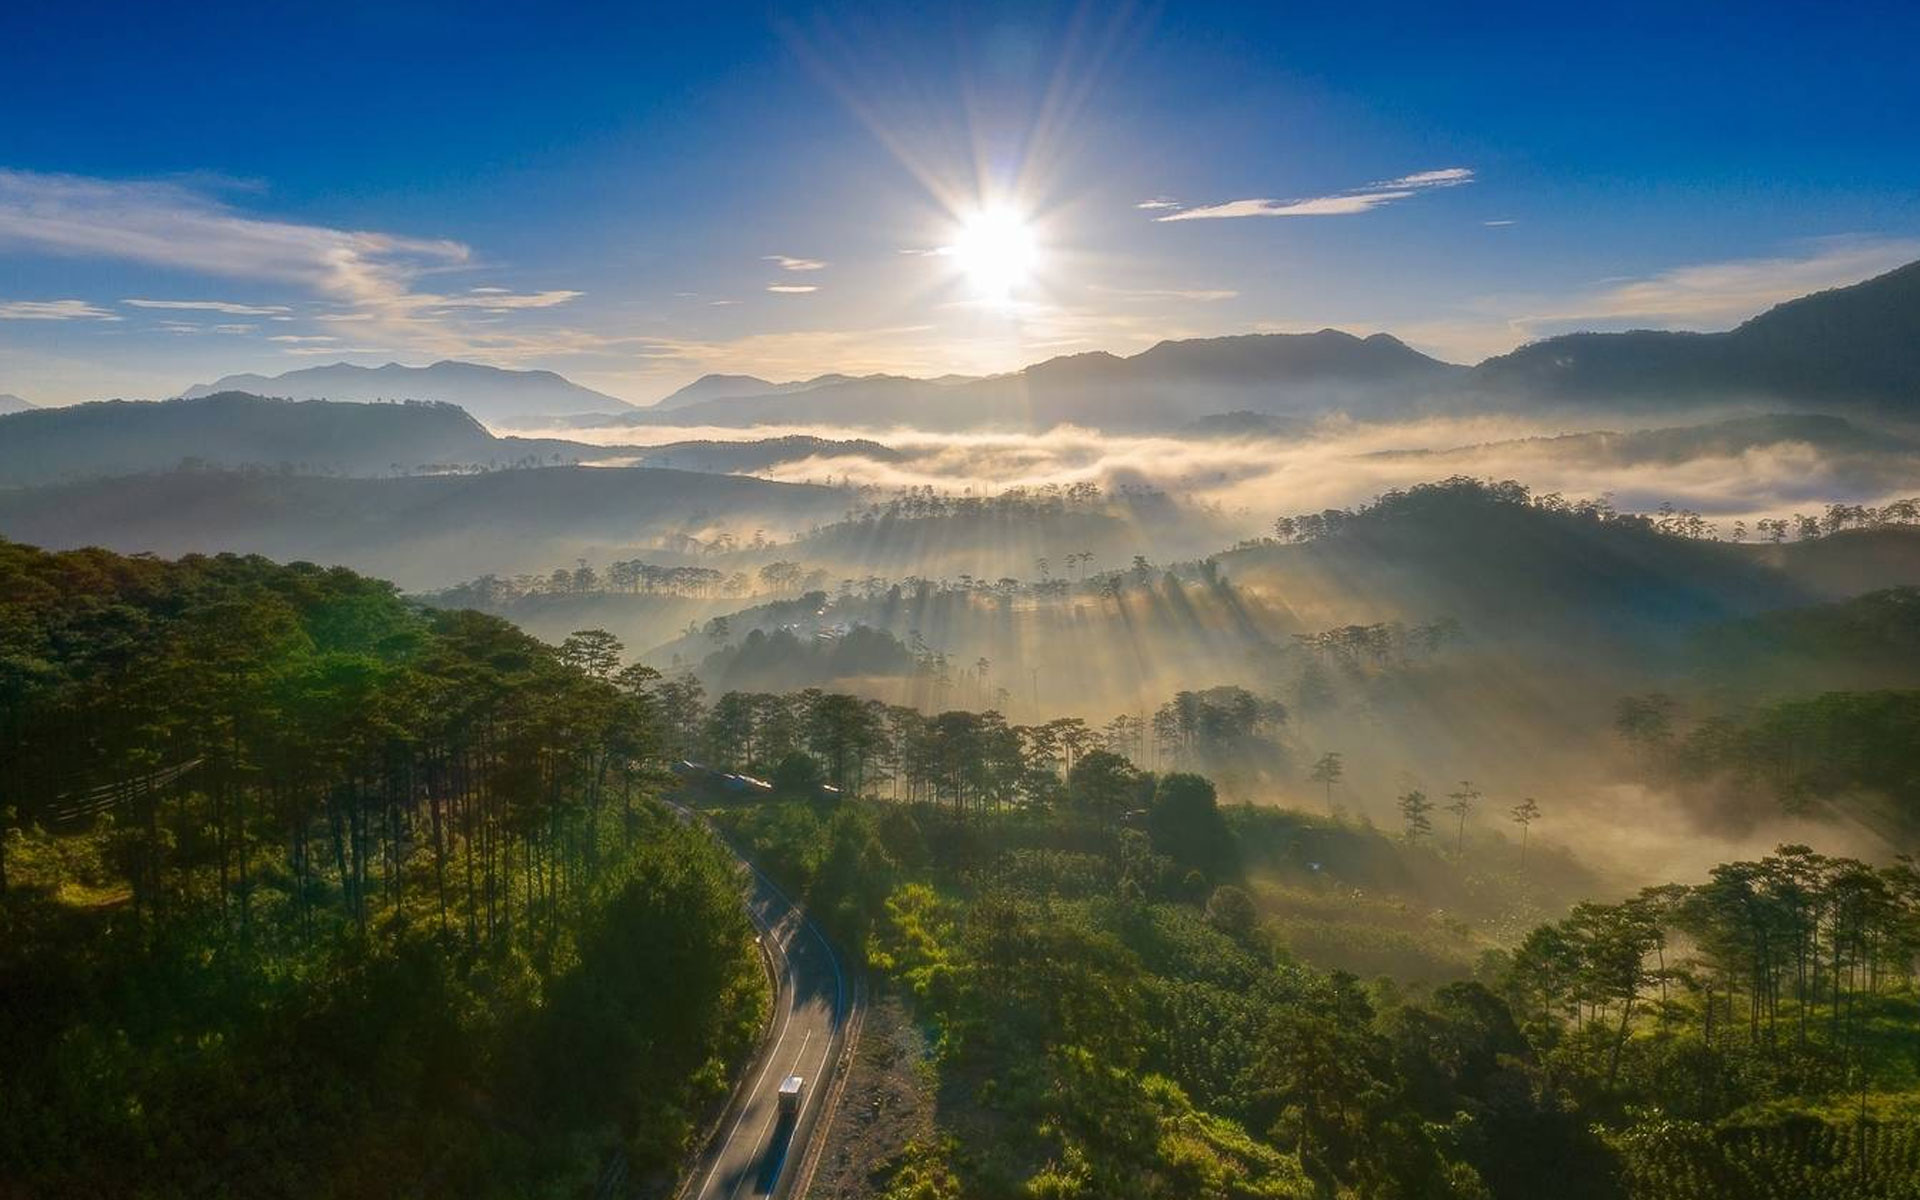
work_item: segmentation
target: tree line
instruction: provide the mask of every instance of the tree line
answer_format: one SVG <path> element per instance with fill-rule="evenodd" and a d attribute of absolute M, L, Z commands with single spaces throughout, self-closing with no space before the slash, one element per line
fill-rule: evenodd
<path fill-rule="evenodd" d="M 650 801 L 659 734 L 651 671 L 621 667 L 618 643 L 592 632 L 549 647 L 495 617 L 420 608 L 352 572 L 228 555 L 168 561 L 88 550 L 54 554 L 0 541 L 0 998 L 0 1186 L 37 1194 L 181 1194 L 214 1186 L 256 1194 L 364 1194 L 399 1187 L 428 1194 L 518 1194 L 622 1160 L 640 1175 L 670 1169 L 753 1033 L 765 992 L 731 869 L 717 847 Z"/>
<path fill-rule="evenodd" d="M 1272 523 L 1272 540 L 1284 544 L 1307 543 L 1338 535 L 1358 525 L 1392 520 L 1459 497 L 1470 497 L 1500 504 L 1530 507 L 1587 521 L 1634 525 L 1670 536 L 1713 541 L 1723 540 L 1720 527 L 1701 513 L 1664 502 L 1652 513 L 1628 513 L 1617 510 L 1609 497 L 1570 500 L 1559 492 L 1535 495 L 1529 487 L 1512 480 L 1496 481 L 1457 476 L 1440 481 L 1390 490 L 1359 506 L 1280 516 Z M 1724 538 L 1737 543 L 1753 539 L 1779 545 L 1787 540 L 1808 541 L 1850 530 L 1920 525 L 1920 497 L 1895 500 L 1881 507 L 1836 502 L 1817 514 L 1794 513 L 1790 518 L 1762 518 L 1749 527 L 1743 519 L 1734 521 Z"/>

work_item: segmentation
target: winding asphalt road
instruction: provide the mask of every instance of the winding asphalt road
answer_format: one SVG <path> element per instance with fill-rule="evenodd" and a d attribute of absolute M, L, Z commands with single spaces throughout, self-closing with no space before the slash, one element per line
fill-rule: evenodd
<path fill-rule="evenodd" d="M 810 1137 L 815 1134 L 830 1088 L 829 1067 L 839 1061 L 848 1028 L 850 992 L 838 955 L 815 923 L 770 880 L 742 858 L 750 884 L 744 903 L 767 953 L 777 986 L 771 1036 L 760 1058 L 749 1066 L 744 1082 L 680 1195 L 686 1200 L 742 1200 L 745 1196 L 789 1196 Z M 776 1094 L 784 1078 L 797 1074 L 806 1080 L 798 1116 L 782 1118 Z"/>

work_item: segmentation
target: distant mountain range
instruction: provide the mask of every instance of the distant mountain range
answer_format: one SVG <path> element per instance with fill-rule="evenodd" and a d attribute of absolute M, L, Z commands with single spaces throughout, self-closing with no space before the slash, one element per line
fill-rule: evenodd
<path fill-rule="evenodd" d="M 268 377 L 241 374 L 187 390 L 188 398 L 224 391 L 355 401 L 406 398 L 456 403 L 483 421 L 541 420 L 563 426 L 671 425 L 737 427 L 778 424 L 832 428 L 1031 429 L 1073 423 L 1113 430 L 1179 430 L 1229 412 L 1246 428 L 1262 417 L 1302 418 L 1338 411 L 1361 418 L 1483 411 L 1525 411 L 1541 405 L 1634 411 L 1740 403 L 1778 408 L 1841 407 L 1889 415 L 1912 415 L 1920 387 L 1920 262 L 1867 281 L 1785 303 L 1725 333 L 1576 333 L 1544 339 L 1470 368 L 1441 362 L 1382 332 L 1363 338 L 1337 330 L 1166 341 L 1131 357 L 1095 352 L 1049 359 L 1013 373 L 982 378 L 831 374 L 782 383 L 747 375 L 707 375 L 643 409 L 542 371 L 509 371 L 459 362 L 367 368 L 338 364 Z"/>
<path fill-rule="evenodd" d="M 1133 357 L 1096 352 L 1051 359 L 1012 374 L 972 380 L 826 376 L 782 385 L 746 376 L 707 376 L 627 422 L 729 425 L 771 423 L 880 428 L 898 424 L 937 429 L 988 426 L 1040 427 L 1072 422 L 1112 429 L 1207 427 L 1209 417 L 1234 412 L 1239 428 L 1256 428 L 1261 417 L 1299 417 L 1339 410 L 1357 416 L 1527 410 L 1541 403 L 1634 411 L 1738 402 L 1783 407 L 1831 406 L 1910 416 L 1920 392 L 1920 262 L 1866 281 L 1784 303 L 1726 333 L 1669 332 L 1579 333 L 1548 338 L 1469 368 L 1438 361 L 1383 333 L 1362 338 L 1332 329 L 1306 334 L 1266 334 L 1163 342 Z"/>
<path fill-rule="evenodd" d="M 687 441 L 651 446 L 605 446 L 565 440 L 494 435 L 461 408 L 442 403 L 377 404 L 273 399 L 238 392 L 154 403 L 107 401 L 0 416 L 0 487 L 24 487 L 102 477 L 174 470 L 185 464 L 201 468 L 249 468 L 281 473 L 375 476 L 586 463 L 619 463 L 718 473 L 745 473 L 807 458 L 856 456 L 898 462 L 899 453 L 874 441 L 834 441 L 803 436 L 729 442 Z"/>
<path fill-rule="evenodd" d="M 223 392 L 239 392 L 288 398 L 364 402 L 408 399 L 456 404 L 483 422 L 504 423 L 519 418 L 553 417 L 585 413 L 617 413 L 632 407 L 624 401 L 574 383 L 549 370 L 519 371 L 456 361 L 442 361 L 422 368 L 390 363 L 374 369 L 341 363 L 292 371 L 271 377 L 252 374 L 232 375 L 186 389 L 181 398 L 193 399 Z"/>
<path fill-rule="evenodd" d="M 0 415 L 34 410 L 36 406 L 16 395 L 8 393 L 0 393 Z"/>
<path fill-rule="evenodd" d="M 934 430 L 991 427 L 1042 428 L 1068 422 L 1118 429 L 1169 429 L 1230 408 L 1275 413 L 1322 409 L 1371 410 L 1437 390 L 1466 369 L 1425 356 L 1385 333 L 1362 338 L 1333 329 L 1306 334 L 1261 334 L 1162 343 L 1130 358 L 1096 352 L 1050 359 L 1006 376 L 921 379 L 880 375 L 860 377 L 830 376 L 782 385 L 742 376 L 706 376 L 652 408 L 621 416 L 620 423 L 737 426 L 760 424 L 797 424 L 875 428 L 902 425 Z"/>

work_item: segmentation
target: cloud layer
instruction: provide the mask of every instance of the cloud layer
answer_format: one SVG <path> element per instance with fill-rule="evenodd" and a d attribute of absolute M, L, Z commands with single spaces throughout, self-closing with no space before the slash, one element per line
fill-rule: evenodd
<path fill-rule="evenodd" d="M 1418 172 L 1332 195 L 1286 200 L 1263 198 L 1243 199 L 1173 211 L 1154 218 L 1158 222 L 1255 217 L 1296 217 L 1354 215 L 1415 196 L 1424 190 L 1464 185 L 1474 181 L 1474 172 L 1471 168 L 1449 167 Z M 1171 200 L 1152 200 L 1135 206 L 1142 209 L 1178 208 Z"/>

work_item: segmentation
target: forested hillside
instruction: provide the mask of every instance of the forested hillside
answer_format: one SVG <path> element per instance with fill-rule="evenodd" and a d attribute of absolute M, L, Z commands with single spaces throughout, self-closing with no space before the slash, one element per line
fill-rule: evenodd
<path fill-rule="evenodd" d="M 1914 996 L 1920 881 L 1908 859 L 1883 868 L 1794 846 L 1612 902 L 1540 903 L 1569 864 L 1527 849 L 1525 835 L 1543 811 L 1529 799 L 1501 814 L 1468 782 L 1444 797 L 1401 796 L 1404 830 L 1391 836 L 1341 821 L 1221 804 L 1202 775 L 1145 772 L 1069 723 L 1021 730 L 958 711 L 916 720 L 817 692 L 791 698 L 722 696 L 704 717 L 693 695 L 669 699 L 668 739 L 722 748 L 748 770 L 776 762 L 772 800 L 717 801 L 720 818 L 857 953 L 927 1038 L 894 1031 L 853 1086 L 862 1103 L 917 1112 L 871 1169 L 872 1193 L 892 1197 L 1568 1197 L 1701 1200 L 1909 1197 L 1920 1172 L 1920 1011 Z M 1454 837 L 1455 814 L 1463 831 L 1499 819 L 1515 838 Z M 858 801 L 819 789 L 823 779 L 887 799 Z M 1328 962 L 1374 948 L 1359 975 Z M 925 1060 L 885 1066 L 914 1044 Z"/>
<path fill-rule="evenodd" d="M 28 1196 L 512 1196 L 583 1193 L 608 1176 L 664 1194 L 695 1131 L 757 1033 L 766 989 L 732 869 L 712 840 L 666 815 L 644 766 L 656 738 L 651 672 L 618 669 L 618 644 L 589 635 L 554 649 L 479 613 L 420 611 L 389 586 L 342 571 L 229 556 L 168 562 L 90 551 L 55 554 L 0 542 L 0 1010 L 0 1193 Z"/>

